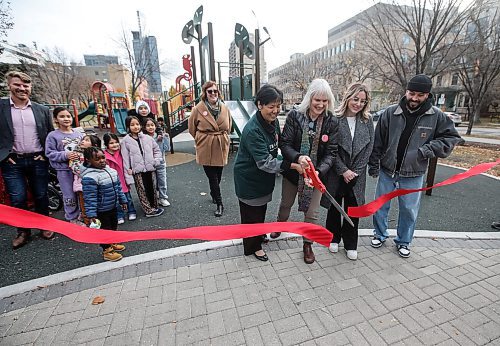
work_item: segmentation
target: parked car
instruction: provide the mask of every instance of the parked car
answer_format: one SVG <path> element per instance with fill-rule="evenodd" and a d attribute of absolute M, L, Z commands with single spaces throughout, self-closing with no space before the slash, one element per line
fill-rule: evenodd
<path fill-rule="evenodd" d="M 448 116 L 454 123 L 457 128 L 462 122 L 462 116 L 459 114 L 452 112 L 444 112 L 444 114 Z"/>
<path fill-rule="evenodd" d="M 375 112 L 373 112 L 371 113 L 373 121 L 378 121 L 380 117 L 380 115 L 385 111 L 385 107 L 384 109 L 379 110 Z"/>

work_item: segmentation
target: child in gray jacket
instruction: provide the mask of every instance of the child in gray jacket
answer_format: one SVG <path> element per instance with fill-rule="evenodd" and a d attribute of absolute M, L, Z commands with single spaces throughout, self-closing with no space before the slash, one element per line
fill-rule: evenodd
<path fill-rule="evenodd" d="M 128 133 L 123 139 L 121 145 L 121 152 L 123 159 L 125 178 L 128 185 L 135 184 L 140 203 L 147 217 L 153 217 L 161 215 L 164 209 L 158 207 L 158 200 L 156 176 L 156 168 L 160 165 L 161 159 L 161 152 L 158 145 L 153 138 L 141 132 L 141 125 L 139 119 L 133 115 L 126 118 L 126 125 Z"/>

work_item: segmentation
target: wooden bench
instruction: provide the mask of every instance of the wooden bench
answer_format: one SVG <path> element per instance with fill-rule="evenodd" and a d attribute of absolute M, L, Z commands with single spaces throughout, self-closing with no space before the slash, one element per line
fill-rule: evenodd
<path fill-rule="evenodd" d="M 500 114 L 492 114 L 490 117 L 490 122 L 500 122 Z"/>

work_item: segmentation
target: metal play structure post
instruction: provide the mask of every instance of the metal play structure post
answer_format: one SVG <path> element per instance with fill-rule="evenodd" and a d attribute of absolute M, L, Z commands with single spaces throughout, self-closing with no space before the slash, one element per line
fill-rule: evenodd
<path fill-rule="evenodd" d="M 75 127 L 79 127 L 79 117 L 78 110 L 76 106 L 76 103 L 74 99 L 71 100 L 70 103 L 59 103 L 54 99 L 52 99 L 52 103 L 50 104 L 45 105 L 50 107 L 48 108 L 63 107 L 64 107 L 73 112 L 73 115 Z"/>
<path fill-rule="evenodd" d="M 197 40 L 198 44 L 200 73 L 200 81 L 202 85 L 207 81 L 207 69 L 209 69 L 211 79 L 215 77 L 215 68 L 214 55 L 213 38 L 212 23 L 208 23 L 208 36 L 203 37 L 202 30 L 203 6 L 200 6 L 194 13 L 193 19 L 186 23 L 182 31 L 181 37 L 184 43 L 190 44 L 193 38 Z M 193 63 L 193 74 L 195 74 L 194 61 L 195 63 L 194 53 L 194 49 L 191 49 L 191 55 Z M 208 65 L 206 65 L 206 58 L 208 58 Z M 195 37 L 194 33 L 195 29 L 197 34 Z"/>

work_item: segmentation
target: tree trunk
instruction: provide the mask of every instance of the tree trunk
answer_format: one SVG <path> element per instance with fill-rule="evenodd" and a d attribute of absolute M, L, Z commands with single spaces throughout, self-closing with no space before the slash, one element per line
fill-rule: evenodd
<path fill-rule="evenodd" d="M 474 124 L 476 124 L 480 123 L 480 119 L 479 121 L 480 115 L 480 106 L 478 105 L 476 106 L 475 106 L 472 113 L 469 117 L 468 127 L 466 133 L 466 135 L 471 135 L 472 128 Z"/>

